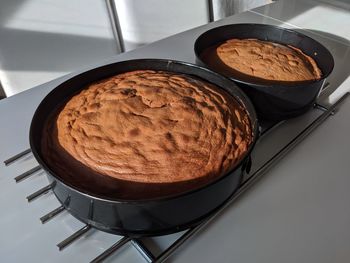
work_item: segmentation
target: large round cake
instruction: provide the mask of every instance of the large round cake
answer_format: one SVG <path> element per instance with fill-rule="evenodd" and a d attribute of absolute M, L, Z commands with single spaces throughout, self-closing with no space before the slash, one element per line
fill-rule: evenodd
<path fill-rule="evenodd" d="M 161 71 L 141 70 L 120 74 L 91 84 L 70 99 L 59 109 L 45 126 L 44 136 L 42 140 L 42 147 L 48 160 L 51 169 L 78 180 L 82 173 L 84 179 L 100 175 L 99 180 L 106 178 L 138 184 L 168 184 L 200 180 L 202 184 L 228 172 L 242 159 L 252 141 L 252 130 L 247 112 L 236 99 L 225 91 L 203 80 L 187 75 Z"/>
<path fill-rule="evenodd" d="M 228 67 L 241 73 L 254 77 L 266 80 L 277 81 L 301 81 L 316 80 L 321 78 L 322 73 L 314 59 L 304 53 L 298 48 L 291 46 L 283 45 L 276 43 L 254 39 L 231 39 L 219 45 L 216 49 L 216 55 L 221 62 Z"/>

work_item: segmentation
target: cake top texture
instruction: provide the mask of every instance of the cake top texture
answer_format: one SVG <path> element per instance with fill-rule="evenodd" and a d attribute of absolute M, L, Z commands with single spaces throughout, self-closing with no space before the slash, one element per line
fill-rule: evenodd
<path fill-rule="evenodd" d="M 70 99 L 58 112 L 45 129 L 43 141 L 43 148 L 52 162 L 52 166 L 65 166 L 66 172 L 72 160 L 75 171 L 79 171 L 79 166 L 85 169 L 83 176 L 87 177 L 86 169 L 97 174 L 124 181 L 146 184 L 165 184 L 189 181 L 201 178 L 210 179 L 227 173 L 242 159 L 252 141 L 252 132 L 248 114 L 238 101 L 225 91 L 206 81 L 187 75 L 169 72 L 145 70 L 140 70 L 120 74 L 91 84 Z M 71 176 L 79 178 L 79 173 Z"/>
<path fill-rule="evenodd" d="M 322 74 L 315 61 L 309 56 L 305 54 L 298 48 L 291 46 L 283 45 L 267 41 L 263 41 L 255 39 L 231 39 L 219 45 L 216 49 L 217 56 L 223 64 L 241 73 L 258 78 L 266 80 L 279 81 L 299 81 L 316 80 L 320 78 Z"/>

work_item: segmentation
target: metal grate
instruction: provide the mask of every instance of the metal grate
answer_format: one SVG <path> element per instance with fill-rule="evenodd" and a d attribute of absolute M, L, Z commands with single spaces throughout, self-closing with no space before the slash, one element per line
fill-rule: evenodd
<path fill-rule="evenodd" d="M 90 262 L 97 263 L 102 262 L 117 251 L 127 243 L 131 243 L 134 248 L 142 255 L 146 262 L 153 263 L 158 263 L 163 262 L 167 259 L 194 235 L 205 228 L 209 222 L 213 220 L 214 218 L 239 197 L 267 172 L 272 166 L 292 149 L 331 115 L 334 115 L 337 108 L 350 94 L 346 93 L 334 104 L 328 108 L 320 104 L 316 103 L 314 108 L 324 112 L 318 117 L 288 143 L 242 183 L 240 187 L 232 197 L 215 213 L 206 219 L 200 224 L 195 227 L 189 229 L 172 244 L 158 255 L 154 255 L 146 245 L 139 239 L 133 239 L 129 237 L 123 237 Z M 56 245 L 60 251 L 64 249 L 87 233 L 93 227 L 86 225 Z M 65 210 L 64 205 L 61 205 L 39 219 L 44 224 Z M 53 183 L 38 190 L 27 197 L 28 203 L 50 191 L 54 185 Z M 22 181 L 41 170 L 41 166 L 36 166 L 26 172 L 14 178 L 17 183 Z M 28 149 L 4 161 L 5 165 L 9 165 L 31 153 L 31 149 Z M 267 122 L 260 127 L 262 135 L 269 131 L 280 123 Z M 65 205 L 69 204 L 70 198 L 66 198 Z"/>

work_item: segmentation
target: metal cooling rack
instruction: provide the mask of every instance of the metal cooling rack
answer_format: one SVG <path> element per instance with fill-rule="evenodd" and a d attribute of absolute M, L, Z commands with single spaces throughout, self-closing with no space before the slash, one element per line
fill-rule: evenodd
<path fill-rule="evenodd" d="M 337 108 L 350 94 L 346 92 L 334 105 L 327 107 L 317 103 L 313 107 L 324 112 L 319 116 L 280 150 L 244 181 L 236 192 L 221 208 L 198 225 L 185 231 L 180 237 L 167 248 L 157 255 L 154 255 L 141 239 L 136 239 L 125 236 L 121 238 L 97 257 L 90 262 L 94 263 L 98 263 L 102 262 L 110 256 L 115 253 L 128 243 L 131 243 L 133 247 L 137 250 L 148 263 L 158 263 L 163 262 L 168 258 L 193 236 L 205 228 L 217 215 L 221 213 L 244 193 L 248 189 L 264 175 L 275 163 L 281 159 L 293 148 L 330 116 L 334 114 Z M 67 247 L 92 229 L 91 225 L 86 225 L 56 245 L 60 251 Z M 29 203 L 52 190 L 54 184 L 49 184 L 26 197 Z M 42 166 L 38 165 L 19 175 L 13 179 L 18 183 L 35 174 L 42 170 Z M 40 218 L 40 221 L 44 224 L 66 209 L 63 204 Z M 5 166 L 13 164 L 18 160 L 30 154 L 32 150 L 28 149 L 4 161 Z M 262 137 L 280 123 L 263 123 L 260 129 Z M 65 201 L 70 202 L 69 199 Z"/>

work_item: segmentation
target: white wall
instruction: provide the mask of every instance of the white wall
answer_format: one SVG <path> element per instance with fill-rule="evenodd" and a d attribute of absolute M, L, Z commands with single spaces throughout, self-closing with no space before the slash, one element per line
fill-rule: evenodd
<path fill-rule="evenodd" d="M 222 19 L 223 18 L 234 14 L 239 13 L 264 5 L 271 3 L 272 3 L 272 0 L 212 0 L 213 6 L 214 20 Z"/>
<path fill-rule="evenodd" d="M 121 29 L 125 44 L 126 50 L 130 50 L 140 46 L 201 25 L 209 22 L 208 0 L 118 0 L 114 0 L 118 15 Z M 214 20 L 216 20 L 266 4 L 271 3 L 271 0 L 212 0 Z"/>
<path fill-rule="evenodd" d="M 189 1 L 185 0 L 114 0 L 118 15 L 126 49 L 127 50 L 133 49 L 144 44 L 152 42 L 189 29 L 208 23 L 209 19 L 207 0 L 193 0 Z"/>
<path fill-rule="evenodd" d="M 0 0 L 0 81 L 8 97 L 9 96 L 106 58 L 116 55 L 119 49 L 113 35 L 105 0 Z M 126 48 L 128 50 L 207 23 L 209 22 L 208 0 L 114 0 L 118 15 Z M 213 0 L 215 20 L 270 2 L 272 0 Z"/>
<path fill-rule="evenodd" d="M 8 96 L 48 81 L 103 59 L 116 55 L 118 50 L 117 44 L 113 36 L 106 6 L 105 0 L 0 0 L 0 80 L 5 91 Z"/>

